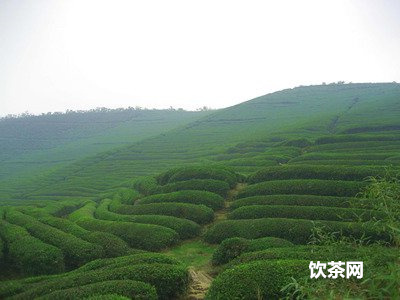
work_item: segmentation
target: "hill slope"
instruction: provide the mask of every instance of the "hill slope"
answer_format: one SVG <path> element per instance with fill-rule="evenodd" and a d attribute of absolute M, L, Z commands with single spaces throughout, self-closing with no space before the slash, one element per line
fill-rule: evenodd
<path fill-rule="evenodd" d="M 274 142 L 298 137 L 314 139 L 322 135 L 345 132 L 360 127 L 356 130 L 390 130 L 400 125 L 397 116 L 400 109 L 400 85 L 393 83 L 384 83 L 380 84 L 337 84 L 294 88 L 266 95 L 226 109 L 218 111 L 191 123 L 163 134 L 114 150 L 97 155 L 70 165 L 40 179 L 40 184 L 33 182 L 34 189 L 27 183 L 16 198 L 43 195 L 67 195 L 69 190 L 88 189 L 88 195 L 119 185 L 132 177 L 154 173 L 181 164 L 204 162 L 213 162 L 227 158 L 231 160 L 237 157 L 236 161 L 231 161 L 229 165 L 246 167 L 246 156 L 239 155 L 245 153 L 264 152 Z M 8 194 L 16 195 L 9 189 Z M 255 164 L 253 159 L 250 166 Z"/>

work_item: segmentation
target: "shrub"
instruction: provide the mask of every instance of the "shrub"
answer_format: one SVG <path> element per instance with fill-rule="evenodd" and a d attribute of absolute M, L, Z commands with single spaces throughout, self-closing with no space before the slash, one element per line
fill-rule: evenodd
<path fill-rule="evenodd" d="M 288 260 L 284 261 L 258 261 L 238 266 L 232 269 L 227 270 L 218 275 L 212 283 L 205 299 L 277 299 L 282 297 L 281 290 L 283 287 L 292 281 L 292 277 L 299 279 L 306 276 L 309 272 L 308 266 L 310 261 L 294 260 Z"/>
<path fill-rule="evenodd" d="M 187 190 L 175 192 L 164 194 L 157 194 L 145 197 L 140 199 L 135 202 L 135 204 L 144 204 L 166 202 L 174 202 L 194 204 L 200 204 L 208 206 L 214 210 L 221 209 L 224 205 L 224 200 L 221 196 L 214 193 L 205 191 Z"/>
<path fill-rule="evenodd" d="M 395 249 L 387 247 L 370 245 L 365 247 L 344 245 L 343 244 L 339 246 L 317 246 L 313 245 L 301 246 L 297 246 L 289 248 L 272 248 L 260 251 L 244 253 L 230 262 L 227 266 L 228 268 L 255 261 L 276 260 L 295 259 L 319 261 L 341 261 L 345 260 L 354 261 L 363 261 L 371 266 L 379 266 L 386 265 L 387 262 L 395 260 L 398 256 Z"/>
<path fill-rule="evenodd" d="M 96 209 L 97 204 L 96 203 L 92 201 L 88 201 L 87 203 L 80 208 L 68 215 L 68 219 L 74 222 L 76 222 L 82 219 L 90 218 L 94 218 L 94 214 Z"/>
<path fill-rule="evenodd" d="M 283 247 L 294 246 L 291 242 L 280 238 L 268 237 L 251 240 L 243 238 L 234 237 L 223 240 L 213 254 L 212 261 L 213 264 L 216 265 L 224 264 L 228 262 L 242 254 L 242 253 L 256 251 L 267 249 L 273 247 Z"/>
<path fill-rule="evenodd" d="M 89 231 L 70 221 L 66 219 L 61 218 L 49 217 L 45 217 L 40 219 L 40 221 L 63 231 L 67 233 L 73 234 L 73 235 L 91 243 L 96 244 L 102 247 L 104 253 L 103 254 L 104 257 L 111 257 L 125 255 L 131 250 L 124 240 L 112 234 L 104 232 L 95 232 Z"/>
<path fill-rule="evenodd" d="M 157 295 L 156 291 L 154 287 L 146 283 L 138 281 L 128 280 L 110 280 L 112 281 L 107 281 L 90 284 L 72 288 L 54 291 L 37 299 L 80 299 L 91 296 L 96 295 L 100 295 L 109 293 L 113 293 L 125 296 L 130 298 L 128 299 L 157 299 Z"/>
<path fill-rule="evenodd" d="M 245 189 L 238 194 L 238 198 L 260 195 L 283 194 L 306 194 L 328 196 L 342 196 L 353 197 L 367 184 L 364 182 L 331 180 L 301 179 L 296 179 L 294 180 L 285 180 L 267 181 L 247 186 Z"/>
<path fill-rule="evenodd" d="M 107 221 L 106 220 L 88 219 L 83 219 L 77 222 L 79 225 L 88 230 L 107 232 L 117 236 L 124 240 L 130 247 L 152 251 L 157 251 L 177 243 L 179 239 L 178 235 L 174 230 L 164 227 L 156 225 L 125 222 Z"/>
<path fill-rule="evenodd" d="M 116 212 L 118 213 L 132 215 L 164 215 L 171 216 L 188 219 L 193 221 L 199 224 L 205 224 L 210 222 L 214 219 L 214 214 L 213 210 L 206 206 L 202 205 L 198 205 L 183 203 L 177 203 L 171 202 L 169 203 L 155 203 L 139 205 L 121 205 L 120 209 Z"/>
<path fill-rule="evenodd" d="M 281 143 L 280 142 L 280 146 L 285 146 L 303 148 L 307 147 L 312 145 L 312 142 L 305 138 L 300 138 L 296 139 L 292 139 L 285 141 Z"/>
<path fill-rule="evenodd" d="M 248 183 L 257 183 L 270 180 L 293 179 L 313 179 L 336 180 L 360 181 L 370 176 L 380 174 L 384 174 L 385 170 L 381 167 L 359 167 L 337 166 L 339 165 L 329 166 L 303 165 L 288 165 L 284 166 L 270 167 L 259 171 L 248 177 Z"/>
<path fill-rule="evenodd" d="M 227 182 L 231 188 L 235 186 L 238 180 L 238 176 L 234 173 L 224 168 L 212 166 L 213 167 L 199 166 L 193 166 L 189 167 L 184 167 L 176 169 L 173 169 L 173 171 L 165 173 L 157 177 L 159 183 L 162 185 L 169 183 L 194 179 L 213 179 Z"/>
<path fill-rule="evenodd" d="M 63 253 L 67 264 L 72 267 L 76 267 L 96 258 L 101 257 L 103 253 L 101 247 L 98 246 L 85 241 L 72 235 L 42 223 L 30 216 L 24 214 L 15 210 L 9 210 L 6 215 L 6 220 L 14 224 L 24 227 L 29 233 L 43 241 L 59 248 Z"/>
<path fill-rule="evenodd" d="M 318 145 L 336 143 L 350 142 L 365 141 L 397 141 L 400 139 L 399 135 L 385 135 L 379 134 L 381 135 L 341 135 L 327 136 L 318 138 L 315 140 L 315 144 Z"/>
<path fill-rule="evenodd" d="M 0 268 L 3 264 L 4 256 L 4 244 L 0 233 Z"/>
<path fill-rule="evenodd" d="M 315 206 L 299 206 L 277 205 L 251 205 L 249 206 L 244 206 L 236 209 L 231 212 L 228 217 L 230 219 L 248 219 L 271 218 L 287 218 L 298 219 L 319 220 L 342 221 L 368 221 L 372 219 L 379 220 L 386 216 L 381 212 L 374 210 L 351 208 L 346 208 Z"/>
<path fill-rule="evenodd" d="M 52 274 L 59 273 L 64 271 L 64 258 L 61 250 L 51 245 L 44 243 L 38 239 L 33 237 L 23 228 L 19 226 L 11 224 L 5 221 L 0 221 L 0 237 L 4 239 L 7 252 L 6 260 L 12 265 L 16 267 L 17 271 L 24 275 L 29 275 Z"/>
<path fill-rule="evenodd" d="M 156 253 L 142 252 L 144 253 L 135 254 L 127 256 L 95 260 L 88 263 L 73 272 L 86 272 L 96 270 L 110 266 L 117 267 L 121 267 L 129 265 L 146 264 L 151 264 L 155 263 L 164 264 L 178 265 L 181 263 L 174 258 L 160 253 Z"/>
<path fill-rule="evenodd" d="M 196 223 L 192 221 L 185 219 L 175 217 L 171 216 L 153 215 L 123 215 L 112 212 L 108 210 L 111 200 L 105 198 L 101 203 L 96 210 L 96 218 L 114 221 L 135 222 L 135 223 L 152 224 L 158 225 L 173 229 L 175 231 L 179 234 L 180 238 L 185 239 L 194 237 L 200 234 L 200 226 Z"/>
<path fill-rule="evenodd" d="M 335 197 L 329 196 L 307 195 L 266 195 L 262 196 L 255 196 L 244 198 L 239 199 L 232 202 L 230 208 L 234 209 L 245 206 L 252 205 L 281 205 L 304 206 L 314 206 L 337 207 L 349 207 L 352 201 L 363 201 L 363 199 L 359 199 L 348 197 Z"/>
<path fill-rule="evenodd" d="M 130 280 L 139 281 L 155 286 L 159 299 L 175 299 L 186 290 L 189 280 L 188 273 L 186 267 L 179 265 L 153 263 L 151 264 L 143 264 L 127 265 L 122 267 L 110 265 L 103 268 L 91 271 L 79 272 L 71 272 L 59 277 L 51 277 L 27 286 L 22 292 L 13 297 L 16 299 L 33 299 L 45 295 L 52 290 L 63 290 L 95 283 L 100 283 L 113 280 Z"/>
<path fill-rule="evenodd" d="M 230 189 L 228 182 L 218 180 L 210 179 L 192 179 L 190 180 L 182 181 L 170 183 L 163 186 L 159 186 L 158 188 L 153 190 L 152 194 L 163 193 L 167 193 L 184 190 L 196 190 L 207 191 L 215 193 L 223 197 L 226 197 L 228 192 Z"/>
<path fill-rule="evenodd" d="M 149 195 L 154 193 L 154 191 L 158 189 L 158 186 L 157 181 L 154 177 L 148 176 L 144 177 L 140 177 L 134 180 L 133 184 L 133 188 L 138 191 L 142 194 L 145 195 Z"/>
<path fill-rule="evenodd" d="M 219 243 L 228 238 L 235 237 L 241 237 L 250 239 L 254 239 L 268 236 L 286 239 L 296 244 L 306 244 L 309 240 L 312 231 L 316 224 L 320 224 L 326 227 L 327 230 L 333 232 L 341 232 L 346 236 L 350 236 L 355 238 L 359 238 L 363 236 L 373 241 L 390 241 L 390 237 L 384 233 L 380 233 L 371 226 L 367 224 L 353 223 L 349 222 L 327 221 L 319 221 L 315 222 L 308 220 L 278 218 L 280 219 L 268 218 L 263 219 L 239 220 L 227 220 L 216 224 L 207 231 L 204 237 L 205 241 L 211 243 Z"/>

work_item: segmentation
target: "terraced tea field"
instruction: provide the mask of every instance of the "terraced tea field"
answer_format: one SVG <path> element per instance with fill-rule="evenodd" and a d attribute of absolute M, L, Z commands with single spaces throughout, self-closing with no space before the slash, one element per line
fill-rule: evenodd
<path fill-rule="evenodd" d="M 0 259 L 1 267 L 0 298 L 21 299 L 79 299 L 106 294 L 103 299 L 223 299 L 328 298 L 333 295 L 338 298 L 354 297 L 371 299 L 400 297 L 399 239 L 396 231 L 400 217 L 398 206 L 400 191 L 397 176 L 400 170 L 400 123 L 397 117 L 400 110 L 400 87 L 393 84 L 367 85 L 321 86 L 295 89 L 274 94 L 265 100 L 261 98 L 215 113 L 187 126 L 141 142 L 87 159 L 51 174 L 34 187 L 26 185 L 20 194 L 10 193 L 10 198 L 2 200 L 0 234 Z M 309 261 L 364 261 L 364 279 L 326 279 L 310 280 Z M 297 104 L 289 108 L 281 102 L 283 98 L 304 103 L 303 111 L 310 109 L 303 119 L 295 119 Z M 279 112 L 291 111 L 279 124 Z M 377 109 L 379 100 L 385 104 L 385 110 Z"/>

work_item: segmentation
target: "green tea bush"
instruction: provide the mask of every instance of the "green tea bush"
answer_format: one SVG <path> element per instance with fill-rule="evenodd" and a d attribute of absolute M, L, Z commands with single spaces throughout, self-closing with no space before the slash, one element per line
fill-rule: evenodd
<path fill-rule="evenodd" d="M 133 188 L 139 192 L 144 195 L 149 195 L 154 193 L 154 190 L 157 190 L 158 188 L 157 180 L 153 177 L 151 176 L 147 176 L 145 177 L 140 177 L 134 180 L 133 184 Z"/>
<path fill-rule="evenodd" d="M 233 259 L 239 256 L 243 253 L 257 251 L 266 249 L 274 247 L 290 247 L 294 244 L 286 240 L 280 238 L 268 237 L 250 240 L 248 239 L 235 237 L 223 240 L 213 254 L 212 261 L 213 265 L 219 265 L 227 263 Z"/>
<path fill-rule="evenodd" d="M 388 247 L 375 245 L 363 246 L 351 246 L 343 244 L 339 246 L 319 246 L 313 245 L 301 246 L 297 246 L 289 248 L 272 248 L 259 251 L 244 253 L 230 262 L 227 266 L 228 268 L 255 261 L 276 260 L 295 259 L 319 261 L 340 261 L 338 260 L 361 261 L 368 262 L 369 266 L 383 266 L 389 261 L 397 260 L 398 254 L 396 249 Z"/>
<path fill-rule="evenodd" d="M 214 217 L 214 211 L 210 208 L 206 206 L 202 205 L 189 204 L 185 203 L 177 203 L 172 202 L 168 203 L 156 203 L 137 205 L 122 205 L 118 211 L 115 212 L 122 214 L 135 215 L 162 215 L 171 216 L 188 219 L 193 221 L 199 224 L 204 224 L 208 223 L 212 221 Z"/>
<path fill-rule="evenodd" d="M 153 190 L 152 194 L 169 193 L 177 191 L 186 190 L 194 190 L 207 191 L 218 194 L 223 197 L 226 197 L 230 187 L 228 183 L 224 181 L 211 179 L 193 179 L 189 180 L 170 183 L 163 186 L 159 186 L 159 187 Z"/>
<path fill-rule="evenodd" d="M 285 165 L 287 166 L 268 167 L 270 168 L 263 169 L 248 177 L 248 182 L 252 184 L 271 180 L 292 179 L 313 179 L 336 180 L 341 180 L 360 181 L 370 176 L 380 174 L 384 174 L 385 172 L 384 168 L 370 167 L 352 167 L 336 165 L 332 166 L 299 165 Z"/>
<path fill-rule="evenodd" d="M 78 272 L 74 271 L 58 277 L 48 277 L 43 280 L 31 284 L 27 284 L 24 289 L 19 291 L 13 298 L 16 299 L 35 299 L 49 293 L 49 291 L 63 290 L 71 288 L 76 288 L 90 284 L 96 283 L 100 283 L 113 280 L 130 280 L 139 281 L 155 286 L 159 299 L 175 299 L 186 291 L 189 281 L 188 271 L 185 266 L 168 264 L 152 263 L 150 264 L 139 264 L 120 266 L 109 265 L 102 268 L 90 271 Z"/>
<path fill-rule="evenodd" d="M 314 161 L 325 160 L 371 160 L 375 161 L 384 160 L 394 155 L 396 153 L 377 153 L 371 152 L 373 153 L 367 152 L 353 153 L 319 152 L 310 152 L 312 153 L 307 153 L 300 156 L 294 158 L 290 160 L 290 163 L 301 161 L 306 161 L 310 163 Z"/>
<path fill-rule="evenodd" d="M 288 284 L 292 282 L 292 278 L 300 279 L 306 276 L 309 272 L 308 266 L 310 261 L 294 260 L 286 260 L 282 261 L 258 261 L 246 264 L 240 265 L 232 269 L 229 269 L 219 274 L 212 283 L 205 299 L 244 299 L 248 300 L 253 299 L 278 299 L 282 297 L 281 289 Z"/>
<path fill-rule="evenodd" d="M 318 145 L 336 143 L 350 142 L 371 141 L 398 141 L 400 138 L 399 134 L 391 135 L 381 135 L 383 134 L 375 135 L 357 135 L 351 134 L 353 135 L 341 135 L 327 136 L 318 138 L 315 140 L 315 144 Z"/>
<path fill-rule="evenodd" d="M 70 221 L 68 219 L 51 217 L 40 218 L 40 221 L 63 231 L 69 233 L 93 244 L 101 246 L 104 252 L 104 257 L 112 257 L 125 255 L 131 251 L 128 245 L 120 238 L 112 234 L 105 232 L 101 232 L 89 231 Z"/>
<path fill-rule="evenodd" d="M 305 138 L 299 138 L 297 139 L 292 139 L 285 141 L 284 140 L 281 144 L 280 142 L 280 146 L 294 147 L 303 148 L 310 146 L 313 144 L 312 142 Z"/>
<path fill-rule="evenodd" d="M 266 195 L 262 196 L 255 196 L 238 199 L 232 202 L 230 208 L 234 209 L 245 206 L 252 205 L 281 205 L 304 206 L 314 206 L 337 207 L 349 207 L 351 202 L 358 201 L 365 203 L 366 200 L 349 197 L 317 196 L 319 195 Z"/>
<path fill-rule="evenodd" d="M 88 219 L 94 218 L 94 214 L 96 209 L 97 204 L 96 203 L 92 201 L 88 201 L 87 203 L 80 208 L 76 210 L 68 215 L 68 219 L 74 222 L 76 222 L 80 220 L 90 218 Z"/>
<path fill-rule="evenodd" d="M 88 219 L 82 219 L 76 223 L 87 230 L 107 232 L 117 236 L 124 240 L 131 247 L 151 251 L 158 251 L 167 247 L 175 244 L 178 242 L 179 238 L 178 234 L 172 229 L 156 225 L 148 224 L 143 224 L 128 222 L 121 222 L 92 219 L 86 218 Z"/>
<path fill-rule="evenodd" d="M 97 208 L 95 213 L 97 218 L 107 220 L 116 221 L 131 222 L 147 224 L 151 224 L 163 226 L 172 229 L 178 233 L 181 239 L 185 239 L 194 237 L 200 234 L 200 226 L 196 223 L 192 221 L 185 219 L 175 217 L 171 216 L 155 215 L 125 215 L 119 214 L 109 211 L 109 205 L 112 201 L 109 199 L 104 199 Z"/>
<path fill-rule="evenodd" d="M 127 300 L 132 299 L 124 296 L 122 296 L 115 294 L 105 294 L 103 295 L 92 296 L 84 299 L 87 300 Z M 133 299 L 135 299 L 134 297 Z"/>
<path fill-rule="evenodd" d="M 155 263 L 177 265 L 182 264 L 177 260 L 169 256 L 159 253 L 155 253 L 143 252 L 141 253 L 119 257 L 103 259 L 98 259 L 90 262 L 84 265 L 78 269 L 73 272 L 86 272 L 96 270 L 110 266 L 115 267 L 121 267 L 129 265 L 146 264 L 151 264 Z"/>
<path fill-rule="evenodd" d="M 227 182 L 231 188 L 235 186 L 238 180 L 238 176 L 234 173 L 224 168 L 212 166 L 190 166 L 188 167 L 184 167 L 172 170 L 172 171 L 162 174 L 157 177 L 158 183 L 162 185 L 169 183 L 194 179 L 213 179 Z"/>
<path fill-rule="evenodd" d="M 5 248 L 4 247 L 4 243 L 1 237 L 1 233 L 0 235 L 0 266 L 2 266 L 4 262 L 4 252 Z"/>
<path fill-rule="evenodd" d="M 228 238 L 235 237 L 240 237 L 252 239 L 271 236 L 286 239 L 296 244 L 305 244 L 310 241 L 310 237 L 316 224 L 320 224 L 326 227 L 329 232 L 342 232 L 344 236 L 348 236 L 356 238 L 365 237 L 372 241 L 390 241 L 390 236 L 380 232 L 371 225 L 359 223 L 332 221 L 320 221 L 314 222 L 310 220 L 277 218 L 266 218 L 264 219 L 227 220 L 216 224 L 207 231 L 204 237 L 205 241 L 211 243 L 219 243 Z"/>
<path fill-rule="evenodd" d="M 290 163 L 294 166 L 301 166 L 313 164 L 315 167 L 324 166 L 328 166 L 333 167 L 337 166 L 344 167 L 351 167 L 355 168 L 356 167 L 360 168 L 362 167 L 367 168 L 371 168 L 380 166 L 381 170 L 382 169 L 386 166 L 398 165 L 395 162 L 387 160 L 360 160 L 354 159 L 350 160 L 350 159 L 337 160 L 331 159 L 333 160 L 316 160 L 311 162 L 307 161 L 300 161 L 292 162 Z"/>
<path fill-rule="evenodd" d="M 221 196 L 211 192 L 206 191 L 186 190 L 164 194 L 158 194 L 145 197 L 140 199 L 135 202 L 135 204 L 144 204 L 166 202 L 174 202 L 196 204 L 202 204 L 207 206 L 215 210 L 221 209 L 224 204 L 224 200 Z"/>
<path fill-rule="evenodd" d="M 143 282 L 130 280 L 111 280 L 109 281 L 99 282 L 72 288 L 58 290 L 44 295 L 36 299 L 50 299 L 48 300 L 57 299 L 82 299 L 88 297 L 112 293 L 128 297 L 130 297 L 126 299 L 150 299 L 148 300 L 155 299 L 154 300 L 158 299 L 156 291 L 154 287 L 149 284 Z"/>
<path fill-rule="evenodd" d="M 71 267 L 76 267 L 96 258 L 102 257 L 103 251 L 100 246 L 87 242 L 71 234 L 66 233 L 60 230 L 40 222 L 36 219 L 15 210 L 9 210 L 6 215 L 6 220 L 12 223 L 23 227 L 32 235 L 37 238 L 60 249 L 64 255 L 66 264 Z"/>
<path fill-rule="evenodd" d="M 306 194 L 326 196 L 336 196 L 353 197 L 367 184 L 364 182 L 350 181 L 328 180 L 306 179 L 295 179 L 291 180 L 278 180 L 262 182 L 248 186 L 238 194 L 238 198 L 242 198 L 259 195 L 286 194 Z"/>
<path fill-rule="evenodd" d="M 299 206 L 277 205 L 251 205 L 241 207 L 234 210 L 228 215 L 228 219 L 248 219 L 271 218 L 285 218 L 298 219 L 319 220 L 342 221 L 360 221 L 379 220 L 383 219 L 385 215 L 381 212 L 374 210 L 351 208 L 328 207 L 318 206 Z"/>
<path fill-rule="evenodd" d="M 0 236 L 5 242 L 6 257 L 5 258 L 9 264 L 13 266 L 18 272 L 25 276 L 29 275 L 52 274 L 59 273 L 64 271 L 64 258 L 61 250 L 51 245 L 44 243 L 40 240 L 31 236 L 25 229 L 19 226 L 11 224 L 5 221 L 0 221 Z"/>

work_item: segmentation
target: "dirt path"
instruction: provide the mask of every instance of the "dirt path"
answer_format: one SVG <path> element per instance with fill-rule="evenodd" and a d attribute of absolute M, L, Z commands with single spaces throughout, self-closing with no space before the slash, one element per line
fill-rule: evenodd
<path fill-rule="evenodd" d="M 212 277 L 203 271 L 199 270 L 195 270 L 192 268 L 189 269 L 189 274 L 191 279 L 191 283 L 189 289 L 188 294 L 185 300 L 200 300 L 204 299 L 206 293 L 210 285 L 211 285 Z"/>
<path fill-rule="evenodd" d="M 209 288 L 213 279 L 204 269 L 205 268 L 190 266 L 189 271 L 191 281 L 187 295 L 182 299 L 187 300 L 203 300 Z M 215 213 L 215 218 L 213 222 L 203 227 L 203 233 L 210 227 L 221 221 L 226 219 L 229 208 L 231 203 L 235 197 L 246 185 L 242 183 L 238 183 L 234 189 L 230 190 L 224 204 L 224 208 L 223 208 Z M 210 265 L 210 263 L 207 264 Z"/>

